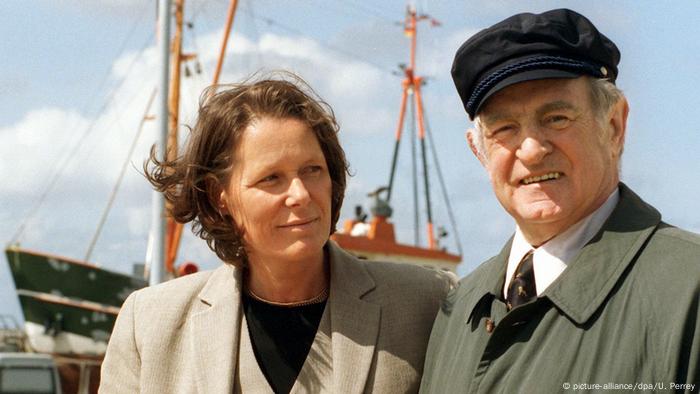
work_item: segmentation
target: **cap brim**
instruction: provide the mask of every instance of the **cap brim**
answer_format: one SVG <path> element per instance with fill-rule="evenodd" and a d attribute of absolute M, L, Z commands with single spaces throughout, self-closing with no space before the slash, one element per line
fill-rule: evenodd
<path fill-rule="evenodd" d="M 505 88 L 518 83 L 534 80 L 565 78 L 578 78 L 583 74 L 557 69 L 535 69 L 537 70 L 524 71 L 505 78 L 492 87 L 484 96 L 479 103 L 474 113 L 477 114 L 486 102 L 492 95 Z"/>

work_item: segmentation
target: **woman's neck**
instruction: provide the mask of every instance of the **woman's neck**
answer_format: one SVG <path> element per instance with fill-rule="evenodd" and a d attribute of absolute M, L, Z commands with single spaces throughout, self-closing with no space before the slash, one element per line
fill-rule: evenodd
<path fill-rule="evenodd" d="M 329 287 L 329 280 L 328 265 L 326 261 L 325 254 L 322 250 L 319 256 L 303 261 L 288 262 L 284 261 L 274 261 L 270 259 L 257 259 L 250 255 L 245 277 L 245 287 L 249 293 L 253 294 L 258 298 L 277 303 L 286 303 L 301 302 L 317 296 Z"/>

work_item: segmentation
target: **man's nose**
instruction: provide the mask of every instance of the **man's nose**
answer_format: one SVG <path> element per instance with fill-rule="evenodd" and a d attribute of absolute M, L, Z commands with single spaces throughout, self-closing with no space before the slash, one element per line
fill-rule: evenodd
<path fill-rule="evenodd" d="M 552 151 L 552 146 L 545 133 L 536 129 L 524 131 L 524 135 L 516 152 L 516 156 L 525 164 L 535 164 L 539 162 L 548 154 Z"/>
<path fill-rule="evenodd" d="M 310 200 L 310 196 L 307 188 L 303 181 L 299 178 L 294 178 L 290 183 L 288 190 L 286 202 L 287 206 L 295 206 L 304 204 Z"/>

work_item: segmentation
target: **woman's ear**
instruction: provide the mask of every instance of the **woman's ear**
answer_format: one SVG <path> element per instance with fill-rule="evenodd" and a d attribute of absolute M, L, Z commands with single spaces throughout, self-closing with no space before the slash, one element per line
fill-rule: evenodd
<path fill-rule="evenodd" d="M 227 194 L 225 190 L 221 185 L 219 181 L 210 173 L 205 179 L 205 184 L 207 195 L 211 205 L 216 208 L 222 217 L 228 216 L 229 214 L 228 206 L 227 201 Z"/>

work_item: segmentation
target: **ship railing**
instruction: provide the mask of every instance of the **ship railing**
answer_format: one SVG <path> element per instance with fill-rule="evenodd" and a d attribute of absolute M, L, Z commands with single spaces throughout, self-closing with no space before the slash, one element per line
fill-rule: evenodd
<path fill-rule="evenodd" d="M 14 317 L 10 315 L 0 315 L 0 352 L 21 352 L 26 351 L 27 339 L 26 334 L 22 329 L 20 325 Z"/>

